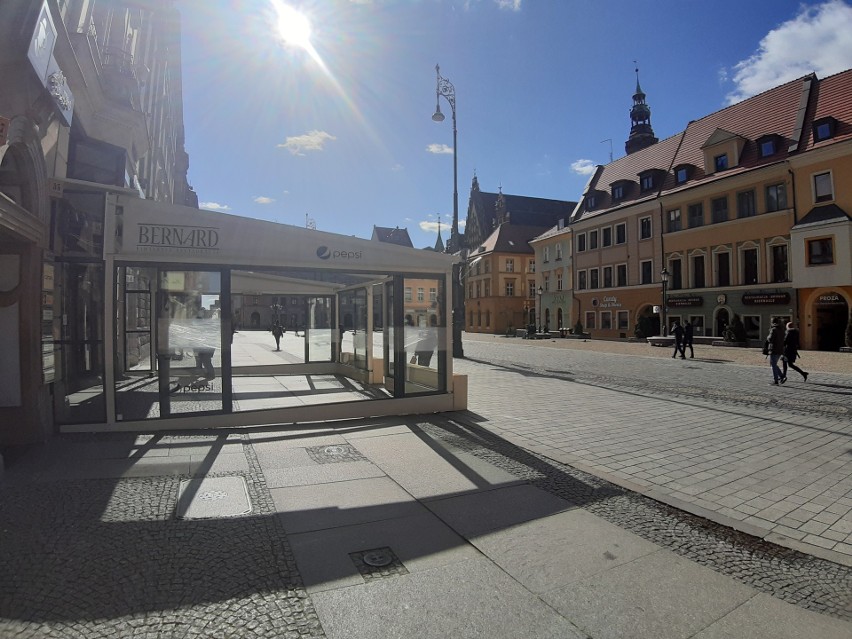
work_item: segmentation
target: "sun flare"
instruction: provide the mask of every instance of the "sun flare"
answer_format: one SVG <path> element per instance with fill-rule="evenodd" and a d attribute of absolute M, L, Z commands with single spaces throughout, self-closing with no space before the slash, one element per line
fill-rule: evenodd
<path fill-rule="evenodd" d="M 308 50 L 311 48 L 311 26 L 307 17 L 297 10 L 278 1 L 273 2 L 277 12 L 277 31 L 283 41 L 288 45 Z"/>

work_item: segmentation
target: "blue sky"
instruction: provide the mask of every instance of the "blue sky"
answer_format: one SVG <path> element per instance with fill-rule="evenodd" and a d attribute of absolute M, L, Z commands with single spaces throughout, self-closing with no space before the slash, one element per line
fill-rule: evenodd
<path fill-rule="evenodd" d="M 844 0 L 804 3 L 797 0 L 371 0 L 278 0 L 304 13 L 311 23 L 313 53 L 281 42 L 272 0 L 180 0 L 183 20 L 183 99 L 190 180 L 203 208 L 301 226 L 309 216 L 321 230 L 369 238 L 374 225 L 407 227 L 416 247 L 434 245 L 439 215 L 445 241 L 453 209 L 453 139 L 449 104 L 442 97 L 443 124 L 431 121 L 436 101 L 436 62 L 455 88 L 457 105 L 459 208 L 463 224 L 474 171 L 483 191 L 577 201 L 593 167 L 624 155 L 637 63 L 656 135 L 662 139 L 683 130 L 689 121 L 813 70 L 821 77 L 852 67 L 852 5 Z"/>

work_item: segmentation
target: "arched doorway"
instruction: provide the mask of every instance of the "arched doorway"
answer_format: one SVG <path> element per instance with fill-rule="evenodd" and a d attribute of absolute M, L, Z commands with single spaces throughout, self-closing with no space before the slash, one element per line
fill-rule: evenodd
<path fill-rule="evenodd" d="M 822 351 L 838 351 L 845 343 L 845 331 L 849 320 L 849 304 L 843 295 L 834 291 L 830 291 L 817 296 L 814 302 L 814 325 L 816 333 L 816 349 Z"/>
<path fill-rule="evenodd" d="M 560 330 L 564 327 L 563 322 L 563 312 L 561 308 L 557 308 L 557 326 Z"/>
<path fill-rule="evenodd" d="M 546 309 L 545 310 L 545 330 L 549 330 L 551 317 L 551 313 L 549 308 L 548 308 Z"/>
<path fill-rule="evenodd" d="M 259 312 L 256 311 L 251 314 L 250 318 L 250 322 L 252 327 L 257 328 L 260 326 L 260 316 Z"/>
<path fill-rule="evenodd" d="M 719 337 L 724 336 L 725 329 L 730 322 L 730 316 L 727 308 L 722 307 L 716 311 L 715 324 L 715 330 L 714 335 Z"/>

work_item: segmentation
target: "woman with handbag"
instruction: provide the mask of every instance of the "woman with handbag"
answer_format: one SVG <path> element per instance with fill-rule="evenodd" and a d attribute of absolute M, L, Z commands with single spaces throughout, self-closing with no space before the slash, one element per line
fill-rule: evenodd
<path fill-rule="evenodd" d="M 798 350 L 800 346 L 800 336 L 799 331 L 791 321 L 786 324 L 786 331 L 784 337 L 784 344 L 782 361 L 783 363 L 783 371 L 782 384 L 786 379 L 786 374 L 788 366 L 802 375 L 804 381 L 807 381 L 808 373 L 795 365 L 795 361 L 799 358 Z"/>

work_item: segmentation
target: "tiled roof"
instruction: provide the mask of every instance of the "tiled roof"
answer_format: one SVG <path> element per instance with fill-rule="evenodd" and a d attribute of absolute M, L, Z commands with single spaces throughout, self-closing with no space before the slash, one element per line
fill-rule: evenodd
<path fill-rule="evenodd" d="M 852 69 L 819 80 L 812 74 L 793 80 L 689 123 L 684 131 L 601 167 L 589 184 L 583 196 L 595 195 L 596 207 L 587 212 L 581 204 L 572 218 L 572 222 L 605 214 L 618 208 L 653 199 L 658 195 L 658 188 L 643 194 L 639 190 L 639 173 L 654 169 L 666 172 L 660 193 L 671 193 L 785 160 L 792 154 L 799 154 L 810 149 L 835 143 L 852 137 Z M 704 148 L 709 142 L 720 142 L 733 136 L 741 138 L 744 142 L 738 165 L 726 170 L 709 174 L 705 173 Z M 837 122 L 835 134 L 831 139 L 814 144 L 811 129 L 812 121 L 831 115 Z M 766 136 L 778 136 L 780 142 L 776 154 L 760 158 L 758 140 Z M 684 165 L 693 167 L 687 183 L 677 185 L 671 168 Z M 612 185 L 621 181 L 631 182 L 623 199 L 614 202 L 611 197 Z"/>
<path fill-rule="evenodd" d="M 852 219 L 845 211 L 835 204 L 830 204 L 818 206 L 813 208 L 803 217 L 799 221 L 793 228 L 830 221 L 848 221 Z"/>
<path fill-rule="evenodd" d="M 813 115 L 807 118 L 803 132 L 803 150 L 818 148 L 842 141 L 852 137 L 852 68 L 845 71 L 825 78 L 819 81 L 816 86 L 816 106 L 813 110 Z M 837 119 L 837 127 L 833 138 L 814 143 L 812 131 L 812 122 L 828 116 Z"/>
<path fill-rule="evenodd" d="M 535 241 L 543 240 L 560 235 L 572 232 L 570 226 L 562 226 L 558 225 L 549 229 L 543 233 L 534 238 Z"/>
<path fill-rule="evenodd" d="M 382 242 L 413 248 L 412 242 L 406 228 L 391 228 L 374 226 L 373 234 L 371 239 Z"/>
<path fill-rule="evenodd" d="M 510 224 L 505 223 L 496 228 L 492 233 L 483 243 L 484 250 L 480 251 L 479 247 L 472 249 L 470 254 L 472 258 L 478 255 L 491 252 L 533 254 L 533 250 L 529 245 L 529 241 L 536 237 L 546 230 L 546 227 Z"/>
<path fill-rule="evenodd" d="M 524 196 L 512 195 L 503 193 L 502 196 L 512 224 L 534 224 L 546 218 L 548 226 L 561 217 L 567 220 L 577 202 L 572 202 Z M 497 199 L 501 194 L 479 191 L 480 202 L 483 206 L 483 210 L 490 213 L 496 210 Z"/>

